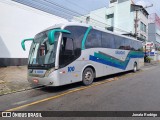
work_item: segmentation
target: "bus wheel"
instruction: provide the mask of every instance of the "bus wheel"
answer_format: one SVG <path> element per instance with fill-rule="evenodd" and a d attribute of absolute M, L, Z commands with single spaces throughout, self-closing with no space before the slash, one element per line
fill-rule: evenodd
<path fill-rule="evenodd" d="M 86 86 L 87 86 L 93 83 L 94 77 L 94 73 L 92 69 L 91 68 L 87 68 L 83 71 L 82 80 L 83 84 Z"/>
<path fill-rule="evenodd" d="M 136 72 L 137 70 L 137 63 L 134 63 L 133 72 Z"/>

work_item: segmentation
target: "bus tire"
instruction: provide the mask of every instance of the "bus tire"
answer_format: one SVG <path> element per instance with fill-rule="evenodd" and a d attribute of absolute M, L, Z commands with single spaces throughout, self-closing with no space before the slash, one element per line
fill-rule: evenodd
<path fill-rule="evenodd" d="M 83 71 L 82 80 L 83 85 L 87 86 L 92 84 L 94 79 L 94 73 L 92 68 L 89 67 L 87 68 Z"/>
<path fill-rule="evenodd" d="M 137 69 L 137 63 L 135 61 L 133 68 L 133 72 L 137 72 L 138 67 Z"/>

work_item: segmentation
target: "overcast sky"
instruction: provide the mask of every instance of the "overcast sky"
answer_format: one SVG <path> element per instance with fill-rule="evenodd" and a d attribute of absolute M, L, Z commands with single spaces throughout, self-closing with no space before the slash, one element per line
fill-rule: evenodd
<path fill-rule="evenodd" d="M 67 8 L 71 8 L 77 11 L 80 11 L 84 12 L 93 10 L 99 8 L 104 7 L 104 6 L 108 7 L 109 0 L 51 0 L 49 1 L 54 1 L 60 4 L 69 7 Z M 147 11 L 150 13 L 155 13 L 155 12 L 160 15 L 160 9 L 159 4 L 160 6 L 159 2 L 160 2 L 159 0 L 134 0 L 136 4 L 139 4 L 144 6 L 153 4 L 153 7 L 149 8 L 147 8 Z M 76 3 L 79 6 L 75 6 Z M 82 10 L 82 8 L 84 8 L 83 11 Z"/>
<path fill-rule="evenodd" d="M 68 8 L 81 14 L 86 14 L 93 10 L 103 7 L 108 7 L 109 0 L 13 0 L 16 1 L 29 5 L 36 6 L 36 8 L 40 8 L 43 9 L 44 7 L 48 9 L 48 11 L 49 11 L 54 14 L 61 14 L 63 17 L 65 13 L 64 10 L 65 9 L 61 9 L 55 6 L 53 8 L 53 4 L 51 3 L 55 3 L 60 4 L 60 5 L 66 7 L 64 8 Z M 136 3 L 144 6 L 153 4 L 153 7 L 149 8 L 147 8 L 147 11 L 150 13 L 158 13 L 156 14 L 160 15 L 160 10 L 159 3 L 160 1 L 158 0 L 134 0 L 135 2 Z M 57 12 L 60 11 L 61 11 L 61 13 Z M 50 9 L 54 9 L 53 11 Z"/>

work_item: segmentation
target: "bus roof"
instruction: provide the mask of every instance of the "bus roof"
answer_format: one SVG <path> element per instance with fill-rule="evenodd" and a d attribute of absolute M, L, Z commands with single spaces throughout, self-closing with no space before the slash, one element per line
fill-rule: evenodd
<path fill-rule="evenodd" d="M 48 28 L 42 31 L 44 31 L 52 29 L 59 28 L 63 29 L 68 26 L 77 26 L 88 27 L 92 25 L 81 23 L 75 22 L 64 22 L 66 23 L 57 24 Z M 126 38 L 140 42 L 143 42 L 138 40 L 137 39 L 126 36 L 116 33 L 115 33 L 111 31 L 107 30 L 94 26 L 92 26 L 93 28 L 93 29 L 108 33 L 118 36 L 125 38 Z"/>

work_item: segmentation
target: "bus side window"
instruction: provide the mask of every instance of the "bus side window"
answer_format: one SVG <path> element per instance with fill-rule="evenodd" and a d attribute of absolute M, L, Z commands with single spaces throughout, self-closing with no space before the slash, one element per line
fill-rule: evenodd
<path fill-rule="evenodd" d="M 114 36 L 115 42 L 115 49 L 123 49 L 121 50 L 125 49 L 124 42 L 124 38 L 119 36 Z"/>
<path fill-rule="evenodd" d="M 65 66 L 70 63 L 74 60 L 74 50 L 73 39 L 67 37 L 63 37 L 62 39 L 60 51 L 59 60 L 59 65 L 61 66 Z"/>
<path fill-rule="evenodd" d="M 73 52 L 74 49 L 73 46 L 73 39 L 65 37 L 63 37 L 61 45 L 61 53 L 65 55 L 73 55 L 74 50 Z"/>
<path fill-rule="evenodd" d="M 137 51 L 137 41 L 132 41 L 131 44 L 131 50 L 136 51 Z"/>
<path fill-rule="evenodd" d="M 125 48 L 123 49 L 127 50 L 131 50 L 131 40 L 127 38 L 125 38 L 124 41 L 124 46 Z"/>
<path fill-rule="evenodd" d="M 115 43 L 114 36 L 111 34 L 102 32 L 102 47 L 104 48 L 108 48 L 115 49 Z"/>
<path fill-rule="evenodd" d="M 98 48 L 99 47 L 100 49 L 101 45 L 101 36 L 102 36 L 100 31 L 96 30 L 92 29 L 94 30 L 91 30 L 87 38 L 85 45 L 86 49 L 91 48 Z"/>

